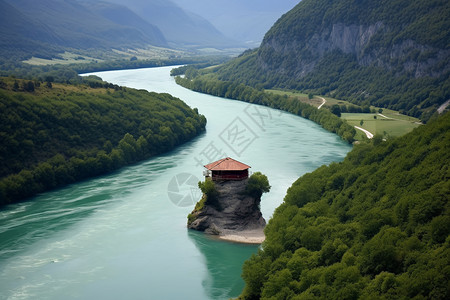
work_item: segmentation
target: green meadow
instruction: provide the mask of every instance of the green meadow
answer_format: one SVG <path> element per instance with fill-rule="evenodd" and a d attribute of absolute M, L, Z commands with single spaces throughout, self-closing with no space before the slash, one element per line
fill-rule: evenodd
<path fill-rule="evenodd" d="M 345 119 L 350 125 L 360 127 L 370 132 L 375 135 L 381 135 L 386 138 L 401 136 L 411 131 L 415 128 L 421 125 L 420 119 L 401 114 L 397 111 L 383 108 L 381 113 L 342 113 L 341 118 Z M 300 92 L 273 89 L 265 91 L 277 95 L 285 95 L 288 97 L 295 97 L 301 102 L 309 104 L 318 108 L 322 103 L 321 96 L 315 96 L 311 99 L 309 99 L 308 94 L 300 93 Z M 355 106 L 355 105 L 347 101 L 327 97 L 323 97 L 327 101 L 324 106 L 329 108 L 334 105 L 351 105 Z M 367 135 L 358 129 L 355 138 L 357 140 L 365 139 Z M 371 106 L 371 110 L 378 112 L 380 108 Z"/>
<path fill-rule="evenodd" d="M 421 125 L 418 119 L 407 116 L 391 111 L 389 113 L 383 111 L 383 113 L 344 113 L 340 116 L 347 121 L 351 125 L 360 127 L 367 130 L 375 135 L 381 135 L 387 138 L 401 136 L 411 131 Z M 357 134 L 354 139 L 360 140 L 365 138 L 365 134 L 361 131 L 357 129 Z"/>

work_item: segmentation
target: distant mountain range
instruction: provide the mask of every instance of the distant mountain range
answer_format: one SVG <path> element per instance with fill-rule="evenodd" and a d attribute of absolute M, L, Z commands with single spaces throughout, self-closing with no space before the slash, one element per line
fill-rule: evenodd
<path fill-rule="evenodd" d="M 168 0 L 150 0 L 146 1 L 136 0 L 123 1 L 113 0 L 108 1 L 82 0 L 0 0 L 0 53 L 3 57 L 24 58 L 35 56 L 47 58 L 53 57 L 55 53 L 70 49 L 97 49 L 104 50 L 117 49 L 142 48 L 150 45 L 164 47 L 192 47 L 203 48 L 207 47 L 220 48 L 234 46 L 238 46 L 237 42 L 225 37 L 206 20 L 183 10 Z"/>
<path fill-rule="evenodd" d="M 270 28 L 283 14 L 287 12 L 300 2 L 300 0 L 279 0 L 275 1 L 271 0 L 209 0 L 170 0 L 185 10 L 191 11 L 205 18 L 220 31 L 227 36 L 245 43 L 249 48 L 254 48 L 259 46 L 265 34 Z"/>
<path fill-rule="evenodd" d="M 148 22 L 154 24 L 160 28 L 170 45 L 176 46 L 195 47 L 210 47 L 219 48 L 242 47 L 243 44 L 231 39 L 220 32 L 208 21 L 204 18 L 181 8 L 173 2 L 169 0 L 107 0 L 107 1 L 120 4 L 125 5 L 131 9 Z"/>

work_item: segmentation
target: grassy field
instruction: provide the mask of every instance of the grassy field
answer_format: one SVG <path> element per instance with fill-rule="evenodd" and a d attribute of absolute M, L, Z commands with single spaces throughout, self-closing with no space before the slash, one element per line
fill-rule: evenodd
<path fill-rule="evenodd" d="M 308 94 L 304 94 L 304 93 L 279 90 L 273 89 L 269 89 L 271 90 L 264 90 L 267 92 L 274 94 L 283 96 L 286 95 L 289 97 L 293 97 L 297 98 L 301 102 L 309 104 L 313 106 L 318 107 L 322 104 L 322 100 L 316 96 L 315 96 L 311 99 L 309 99 Z"/>
<path fill-rule="evenodd" d="M 341 117 L 347 121 L 351 125 L 360 127 L 367 130 L 375 135 L 381 135 L 388 138 L 391 137 L 395 137 L 403 135 L 411 131 L 420 125 L 419 120 L 408 116 L 401 115 L 396 112 L 390 111 L 389 113 L 383 111 L 382 115 L 386 116 L 385 118 L 379 114 L 369 113 L 343 113 Z M 365 135 L 362 131 L 358 130 L 355 138 L 358 140 L 364 139 Z M 361 120 L 363 124 L 361 126 Z"/>
<path fill-rule="evenodd" d="M 144 49 L 135 49 L 121 50 L 113 49 L 112 51 L 106 52 L 96 51 L 89 56 L 89 53 L 81 52 L 85 54 L 66 52 L 58 55 L 58 57 L 51 59 L 46 59 L 33 57 L 22 62 L 33 65 L 48 65 L 63 64 L 63 65 L 84 63 L 101 62 L 106 60 L 129 59 L 135 57 L 140 60 L 151 59 L 167 59 L 171 57 L 176 57 L 186 55 L 189 53 L 183 51 L 152 46 L 150 46 Z"/>
<path fill-rule="evenodd" d="M 387 109 L 382 109 L 382 113 L 343 113 L 341 117 L 346 120 L 350 125 L 360 127 L 367 130 L 375 135 L 378 134 L 387 138 L 401 136 L 411 131 L 421 125 L 420 120 L 412 117 L 400 114 L 399 112 Z M 293 91 L 275 90 L 265 90 L 267 92 L 279 95 L 285 95 L 297 98 L 299 101 L 318 107 L 322 104 L 321 96 L 315 96 L 311 99 L 309 99 L 308 94 L 305 94 Z M 328 97 L 323 97 L 326 101 L 324 107 L 330 107 L 336 104 L 341 105 L 354 105 L 349 102 Z M 366 138 L 366 134 L 357 129 L 357 134 L 355 138 L 359 140 Z M 371 109 L 378 111 L 379 107 L 371 107 Z M 362 119 L 364 125 L 360 125 Z"/>
<path fill-rule="evenodd" d="M 29 59 L 22 62 L 33 65 L 48 65 L 63 64 L 65 65 L 77 63 L 91 63 L 96 61 L 100 61 L 100 60 L 86 56 L 82 55 L 80 55 L 68 52 L 66 52 L 62 54 L 61 53 L 60 58 L 48 59 L 39 58 L 33 57 Z"/>
<path fill-rule="evenodd" d="M 295 97 L 300 101 L 304 103 L 306 103 L 316 107 L 319 107 L 322 103 L 323 102 L 321 98 L 324 98 L 327 102 L 323 105 L 326 107 L 331 107 L 331 106 L 336 104 L 341 105 L 354 105 L 349 102 L 328 97 L 324 97 L 315 95 L 312 99 L 309 99 L 308 94 L 306 94 L 294 91 L 287 91 L 274 89 L 265 90 L 265 91 L 271 93 L 278 95 L 286 95 L 289 97 Z"/>

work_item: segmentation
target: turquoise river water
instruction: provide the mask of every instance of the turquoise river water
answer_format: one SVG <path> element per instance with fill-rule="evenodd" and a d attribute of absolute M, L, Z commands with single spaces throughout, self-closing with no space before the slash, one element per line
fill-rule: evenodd
<path fill-rule="evenodd" d="M 342 160 L 351 147 L 339 138 L 312 122 L 290 114 L 259 106 L 196 93 L 178 86 L 169 75 L 171 67 L 161 68 L 102 72 L 96 74 L 105 80 L 120 85 L 157 92 L 166 92 L 178 97 L 207 117 L 208 121 L 206 133 L 171 152 L 109 174 L 40 195 L 29 201 L 7 207 L 0 211 L 0 299 L 226 299 L 238 296 L 245 284 L 240 276 L 243 262 L 258 250 L 258 246 L 237 244 L 217 240 L 186 228 L 187 217 L 200 197 L 197 182 L 202 179 L 203 165 L 228 155 L 251 166 L 251 172 L 260 171 L 267 175 L 272 186 L 270 193 L 263 195 L 261 209 L 267 221 L 282 201 L 287 189 L 298 177 L 324 164 Z"/>

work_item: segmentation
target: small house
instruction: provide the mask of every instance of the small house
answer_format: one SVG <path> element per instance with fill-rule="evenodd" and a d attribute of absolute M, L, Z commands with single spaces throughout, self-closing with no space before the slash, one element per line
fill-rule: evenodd
<path fill-rule="evenodd" d="M 228 180 L 240 180 L 247 179 L 249 175 L 249 170 L 250 166 L 247 165 L 228 157 L 203 166 L 207 169 L 204 172 L 205 177 L 210 177 L 213 181 Z"/>

